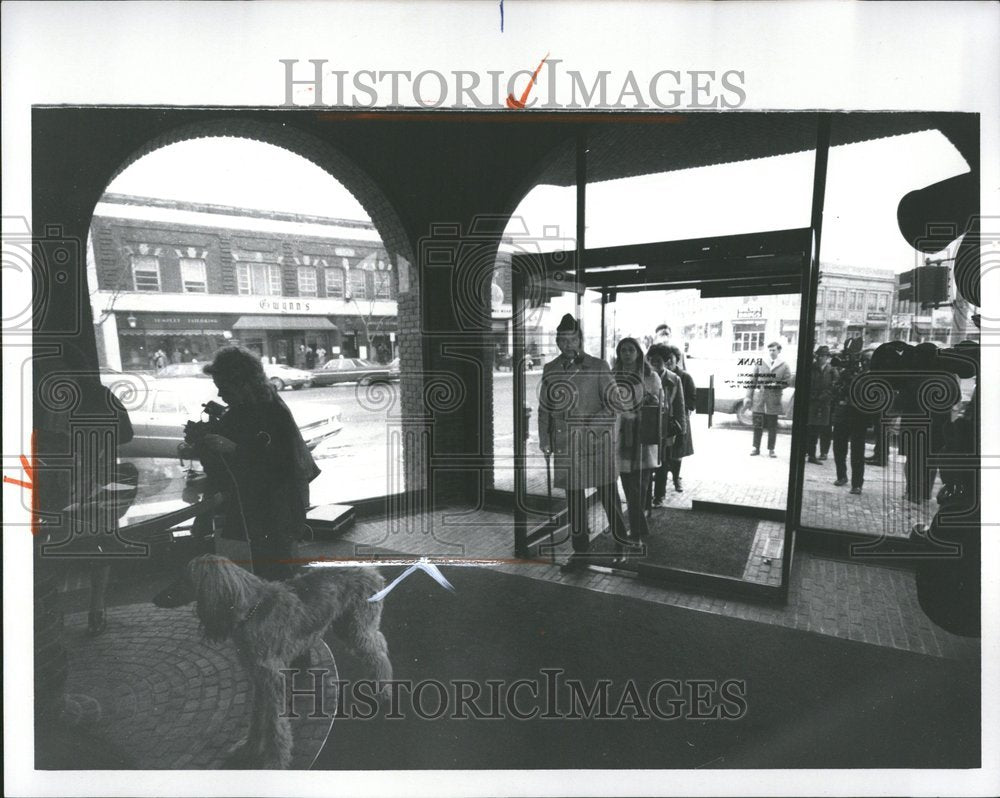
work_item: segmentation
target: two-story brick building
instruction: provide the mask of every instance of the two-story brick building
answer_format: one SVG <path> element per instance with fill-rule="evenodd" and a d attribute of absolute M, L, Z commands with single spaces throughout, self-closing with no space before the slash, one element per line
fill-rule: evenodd
<path fill-rule="evenodd" d="M 90 232 L 89 256 L 92 285 L 91 301 L 102 364 L 113 369 L 148 369 L 161 349 L 170 361 L 207 360 L 220 345 L 237 341 L 275 362 L 304 366 L 302 346 L 325 350 L 328 357 L 359 357 L 388 361 L 396 354 L 397 288 L 393 266 L 373 225 L 368 222 L 111 194 L 105 194 L 96 208 Z"/>
<path fill-rule="evenodd" d="M 846 339 L 861 336 L 866 344 L 877 344 L 891 340 L 891 324 L 896 293 L 896 274 L 888 269 L 822 264 L 816 309 L 816 343 L 838 348 Z"/>

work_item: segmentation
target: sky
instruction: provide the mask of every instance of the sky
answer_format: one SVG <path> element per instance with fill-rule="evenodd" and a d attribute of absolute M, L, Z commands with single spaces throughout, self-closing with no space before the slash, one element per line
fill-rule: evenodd
<path fill-rule="evenodd" d="M 813 154 L 807 152 L 591 184 L 587 192 L 588 218 L 587 245 L 591 247 L 673 240 L 809 226 Z M 334 177 L 305 159 L 273 145 L 245 139 L 220 137 L 185 141 L 159 149 L 134 163 L 109 185 L 109 192 L 371 221 L 361 205 Z M 929 131 L 831 148 L 821 258 L 823 263 L 884 268 L 900 272 L 921 264 L 920 256 L 904 242 L 896 227 L 895 210 L 904 193 L 968 170 L 966 163 L 938 131 Z M 522 201 L 516 213 L 531 236 L 556 236 L 541 248 L 564 248 L 575 231 L 575 189 L 538 185 Z"/>

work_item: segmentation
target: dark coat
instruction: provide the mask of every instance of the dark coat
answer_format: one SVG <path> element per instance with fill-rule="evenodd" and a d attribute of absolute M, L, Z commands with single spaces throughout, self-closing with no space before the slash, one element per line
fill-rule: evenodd
<path fill-rule="evenodd" d="M 553 452 L 554 482 L 557 487 L 575 490 L 613 483 L 617 480 L 616 455 L 616 415 L 614 406 L 616 387 L 609 366 L 604 361 L 583 353 L 565 369 L 565 358 L 558 357 L 544 366 L 539 391 L 538 429 L 540 446 Z"/>
<path fill-rule="evenodd" d="M 807 424 L 817 426 L 829 426 L 832 422 L 832 412 L 835 388 L 839 377 L 837 369 L 828 363 L 822 370 L 815 362 L 811 372 L 810 397 Z"/>
<path fill-rule="evenodd" d="M 694 454 L 691 416 L 696 406 L 696 387 L 692 376 L 685 370 L 678 368 L 675 374 L 680 380 L 683 392 L 684 422 L 684 436 L 680 442 L 675 442 L 670 454 L 671 458 L 675 460 Z"/>
<path fill-rule="evenodd" d="M 214 456 L 205 456 L 203 460 L 207 472 L 222 484 L 227 493 L 223 536 L 232 539 L 256 541 L 298 539 L 303 535 L 309 500 L 309 483 L 319 471 L 286 404 L 275 393 L 268 401 L 231 407 L 223 417 L 217 432 L 237 444 L 237 451 L 220 461 Z"/>
<path fill-rule="evenodd" d="M 684 455 L 674 454 L 683 450 L 684 435 L 678 436 L 670 436 L 674 419 L 679 423 L 686 434 L 689 427 L 682 379 L 678 375 L 667 369 L 661 376 L 661 382 L 664 393 L 664 412 L 663 431 L 664 437 L 660 447 L 661 463 Z"/>

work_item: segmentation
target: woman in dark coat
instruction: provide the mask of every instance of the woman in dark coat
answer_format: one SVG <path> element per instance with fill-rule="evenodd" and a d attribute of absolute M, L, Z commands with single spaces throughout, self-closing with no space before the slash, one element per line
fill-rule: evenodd
<path fill-rule="evenodd" d="M 254 574 L 267 579 L 284 579 L 294 573 L 295 542 L 303 536 L 309 502 L 309 483 L 319 471 L 287 406 L 268 382 L 259 358 L 239 346 L 221 348 L 204 371 L 212 376 L 220 396 L 229 407 L 215 430 L 197 440 L 196 446 L 208 473 L 221 481 L 227 494 L 222 538 L 249 541 Z"/>
<path fill-rule="evenodd" d="M 684 396 L 684 403 L 686 414 L 683 437 L 675 441 L 670 450 L 670 470 L 673 474 L 675 490 L 681 492 L 683 488 L 680 474 L 681 468 L 681 459 L 694 454 L 691 417 L 696 405 L 696 389 L 694 381 L 690 374 L 680 367 L 681 353 L 677 346 L 668 346 L 667 368 L 671 371 L 680 379 Z"/>

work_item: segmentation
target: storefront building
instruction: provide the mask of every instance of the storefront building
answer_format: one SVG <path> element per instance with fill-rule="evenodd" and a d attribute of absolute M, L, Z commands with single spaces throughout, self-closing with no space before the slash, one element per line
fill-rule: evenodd
<path fill-rule="evenodd" d="M 98 287 L 91 300 L 102 366 L 113 369 L 150 370 L 158 363 L 206 362 L 221 345 L 238 342 L 272 362 L 304 367 L 318 359 L 345 356 L 389 362 L 397 353 L 397 291 L 393 267 L 371 223 L 237 208 L 106 194 L 94 213 L 88 257 L 91 277 Z M 315 354 L 307 363 L 307 349 Z"/>

